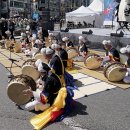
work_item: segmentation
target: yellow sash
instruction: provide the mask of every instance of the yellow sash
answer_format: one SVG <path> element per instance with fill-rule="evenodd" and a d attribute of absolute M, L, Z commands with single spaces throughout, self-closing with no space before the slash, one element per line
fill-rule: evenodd
<path fill-rule="evenodd" d="M 50 120 L 51 122 L 51 114 L 56 111 L 58 111 L 63 108 L 65 107 L 65 101 L 67 94 L 67 89 L 64 87 L 60 89 L 58 93 L 58 95 L 55 100 L 52 106 L 42 113 L 38 115 L 37 115 L 30 119 L 30 123 L 34 126 L 34 129 L 39 130 L 41 130 Z"/>

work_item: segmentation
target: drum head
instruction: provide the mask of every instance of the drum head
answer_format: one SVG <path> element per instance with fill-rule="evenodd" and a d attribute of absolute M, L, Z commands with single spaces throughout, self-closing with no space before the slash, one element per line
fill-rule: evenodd
<path fill-rule="evenodd" d="M 8 97 L 14 102 L 19 105 L 22 105 L 28 102 L 31 98 L 30 96 L 26 95 L 23 94 L 23 91 L 29 89 L 30 86 L 32 90 L 35 91 L 36 91 L 36 82 L 30 77 L 26 75 L 19 75 L 14 77 L 13 77 L 9 83 L 8 85 L 7 92 Z"/>
<path fill-rule="evenodd" d="M 117 62 L 107 62 L 104 66 L 104 73 L 105 77 L 107 77 L 106 72 L 110 66 L 117 64 L 121 64 Z"/>
<path fill-rule="evenodd" d="M 40 75 L 39 71 L 35 68 L 35 64 L 36 60 L 34 59 L 29 59 L 23 63 L 22 68 L 22 74 L 25 75 L 32 77 L 35 81 L 36 80 L 38 79 Z"/>
<path fill-rule="evenodd" d="M 87 68 L 90 69 L 98 69 L 100 67 L 101 63 L 101 62 L 96 59 L 101 56 L 94 54 L 89 54 L 91 55 L 87 56 L 84 63 Z"/>
<path fill-rule="evenodd" d="M 69 47 L 67 50 L 69 60 L 70 59 L 71 59 L 79 55 L 78 50 L 77 49 L 73 47 Z"/>
<path fill-rule="evenodd" d="M 35 81 L 36 80 L 39 78 L 40 74 L 38 70 L 35 70 L 37 69 L 33 67 L 35 66 L 29 65 L 24 65 L 22 68 L 22 74 L 32 77 Z"/>
<path fill-rule="evenodd" d="M 109 72 L 107 75 L 109 75 L 107 77 L 109 81 L 114 81 L 112 82 L 120 81 L 125 77 L 126 73 L 127 72 L 122 72 L 118 71 L 122 68 L 120 67 L 116 67 L 114 68 L 110 71 Z"/>
<path fill-rule="evenodd" d="M 21 47 L 22 49 L 21 44 L 22 43 L 15 43 L 14 46 L 14 51 L 17 53 L 21 52 Z"/>
<path fill-rule="evenodd" d="M 123 66 L 124 65 L 119 62 L 110 62 L 108 63 L 107 63 L 104 69 L 104 74 L 106 78 L 110 81 L 115 82 L 120 81 L 125 77 L 126 73 L 127 72 L 120 72 L 120 70 Z"/>
<path fill-rule="evenodd" d="M 12 101 L 19 105 L 22 105 L 26 103 L 31 99 L 30 96 L 26 95 L 23 94 L 23 90 L 26 90 L 27 88 L 28 87 L 23 85 L 25 84 L 14 82 L 8 85 L 7 94 Z"/>
<path fill-rule="evenodd" d="M 36 60 L 41 59 L 39 60 L 43 60 L 41 61 L 48 64 L 47 58 L 46 60 L 43 54 L 36 54 L 35 57 Z"/>

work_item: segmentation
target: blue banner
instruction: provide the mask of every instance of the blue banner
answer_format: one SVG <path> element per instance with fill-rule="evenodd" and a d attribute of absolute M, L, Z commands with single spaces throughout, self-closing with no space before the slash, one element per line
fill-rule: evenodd
<path fill-rule="evenodd" d="M 39 13 L 33 13 L 32 18 L 34 20 L 38 21 L 40 17 L 39 18 Z"/>
<path fill-rule="evenodd" d="M 104 21 L 112 21 L 114 19 L 115 9 L 116 4 L 115 0 L 104 0 Z"/>

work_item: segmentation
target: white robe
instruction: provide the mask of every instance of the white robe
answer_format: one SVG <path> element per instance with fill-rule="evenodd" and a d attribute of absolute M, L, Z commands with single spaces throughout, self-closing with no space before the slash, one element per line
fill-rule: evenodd
<path fill-rule="evenodd" d="M 130 68 L 127 68 L 127 72 L 125 78 L 124 76 L 123 82 L 129 84 L 130 82 Z"/>

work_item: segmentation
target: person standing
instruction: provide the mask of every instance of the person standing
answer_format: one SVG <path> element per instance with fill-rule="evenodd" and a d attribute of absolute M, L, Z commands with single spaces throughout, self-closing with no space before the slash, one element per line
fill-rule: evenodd
<path fill-rule="evenodd" d="M 2 36 L 6 39 L 7 38 L 7 34 L 5 33 L 8 29 L 8 24 L 6 20 L 7 19 L 1 18 L 2 22 L 1 24 Z"/>
<path fill-rule="evenodd" d="M 14 37 L 13 33 L 15 29 L 15 25 L 13 21 L 12 20 L 11 18 L 9 21 L 9 30 L 11 33 L 11 39 L 15 38 Z"/>

